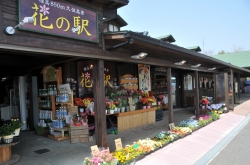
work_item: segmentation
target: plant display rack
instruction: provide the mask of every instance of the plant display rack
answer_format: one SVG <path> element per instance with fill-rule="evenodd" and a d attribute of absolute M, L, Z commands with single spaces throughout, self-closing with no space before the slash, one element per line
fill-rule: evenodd
<path fill-rule="evenodd" d="M 74 126 L 70 125 L 70 132 L 69 130 L 70 136 L 70 142 L 72 143 L 87 142 L 89 141 L 89 132 L 88 125 L 84 126 L 85 125 L 78 126 Z"/>

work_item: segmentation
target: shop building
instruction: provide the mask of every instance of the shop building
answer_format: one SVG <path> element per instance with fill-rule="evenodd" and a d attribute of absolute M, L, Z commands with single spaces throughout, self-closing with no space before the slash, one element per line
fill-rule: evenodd
<path fill-rule="evenodd" d="M 186 108 L 195 105 L 197 115 L 199 111 L 199 100 L 201 96 L 207 96 L 214 97 L 215 102 L 219 103 L 224 102 L 229 110 L 234 108 L 234 92 L 240 89 L 235 87 L 235 82 L 239 82 L 240 77 L 249 75 L 250 71 L 199 53 L 197 47 L 188 49 L 171 44 L 175 40 L 171 34 L 157 39 L 148 36 L 147 32 L 119 31 L 120 27 L 125 26 L 126 22 L 117 14 L 117 8 L 128 5 L 128 1 L 124 0 L 59 1 L 25 0 L 18 1 L 2 1 L 0 7 L 0 18 L 1 22 L 0 31 L 1 72 L 2 82 L 2 89 L 7 89 L 1 96 L 2 103 L 10 104 L 9 96 L 9 90 L 13 88 L 14 77 L 27 75 L 23 80 L 27 82 L 26 91 L 26 108 L 17 111 L 24 114 L 24 118 L 28 117 L 26 129 L 33 129 L 39 119 L 39 108 L 37 98 L 39 89 L 44 88 L 42 71 L 45 66 L 52 66 L 62 69 L 60 79 L 55 80 L 63 84 L 67 83 L 67 78 L 71 78 L 77 81 L 74 97 L 94 97 L 96 145 L 101 146 L 107 146 L 107 138 L 105 104 L 105 85 L 118 86 L 122 83 L 120 77 L 129 74 L 138 79 L 138 88 L 166 95 L 169 101 L 166 108 L 169 112 L 169 123 L 173 122 L 173 108 L 178 107 Z M 139 72 L 144 72 L 144 69 L 148 69 L 147 86 L 141 81 Z M 23 21 L 23 25 L 13 29 L 18 23 Z M 91 79 L 85 77 L 86 72 L 91 75 Z M 128 118 L 139 110 L 132 113 L 128 112 Z M 145 123 L 155 122 L 155 118 Z M 125 116 L 121 113 L 116 116 L 120 117 Z"/>

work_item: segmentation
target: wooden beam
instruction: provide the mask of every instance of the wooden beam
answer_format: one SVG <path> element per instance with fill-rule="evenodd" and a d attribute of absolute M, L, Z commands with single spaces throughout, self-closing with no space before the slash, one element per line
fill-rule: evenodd
<path fill-rule="evenodd" d="M 94 98 L 95 122 L 95 129 L 96 145 L 99 147 L 107 147 L 107 135 L 106 120 L 105 105 L 105 101 L 104 96 L 105 98 L 104 81 L 104 61 L 102 60 L 95 60 L 93 70 L 93 78 L 94 84 L 93 82 Z"/>
<path fill-rule="evenodd" d="M 110 34 L 111 35 L 104 35 L 104 39 L 125 39 L 124 34 L 118 34 L 114 35 Z M 128 39 L 127 38 L 127 40 L 128 40 Z"/>
<path fill-rule="evenodd" d="M 172 78 L 171 72 L 171 68 L 167 68 L 167 74 L 166 78 L 167 76 L 167 80 L 168 96 L 168 112 L 169 120 L 169 124 L 172 123 L 173 123 L 173 106 L 172 99 L 173 101 L 172 96 L 172 87 L 171 76 Z"/>
<path fill-rule="evenodd" d="M 194 72 L 195 76 L 194 75 L 195 79 L 195 101 L 194 99 L 195 103 L 195 109 L 196 107 L 195 111 L 196 117 L 198 116 L 199 112 L 199 82 L 198 71 L 196 71 Z"/>

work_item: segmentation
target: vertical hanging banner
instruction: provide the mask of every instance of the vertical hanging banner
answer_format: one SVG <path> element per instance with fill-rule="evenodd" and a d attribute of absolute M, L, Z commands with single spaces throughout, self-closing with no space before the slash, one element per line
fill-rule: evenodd
<path fill-rule="evenodd" d="M 96 11 L 93 11 L 67 2 L 62 0 L 19 0 L 19 23 L 26 17 L 34 17 L 34 23 L 26 23 L 20 26 L 19 29 L 25 30 L 48 34 L 60 36 L 82 40 L 93 42 L 98 42 L 98 24 L 97 20 L 98 15 Z"/>
<path fill-rule="evenodd" d="M 150 65 L 140 64 L 138 64 L 139 84 L 139 89 L 145 92 L 151 91 L 151 85 L 150 70 Z"/>
<path fill-rule="evenodd" d="M 92 94 L 93 92 L 93 65 L 94 61 L 81 61 L 79 62 L 78 63 L 78 81 L 79 93 L 79 97 L 80 97 L 85 94 Z M 104 63 L 104 86 L 109 85 L 109 86 L 113 86 L 113 66 L 112 64 Z"/>

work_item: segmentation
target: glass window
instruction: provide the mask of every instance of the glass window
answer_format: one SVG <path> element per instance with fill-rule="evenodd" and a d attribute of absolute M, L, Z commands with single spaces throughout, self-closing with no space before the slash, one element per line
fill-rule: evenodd
<path fill-rule="evenodd" d="M 109 31 L 113 31 L 113 25 L 111 24 L 109 24 Z"/>
<path fill-rule="evenodd" d="M 118 31 L 118 27 L 114 25 L 114 30 L 112 31 Z"/>
<path fill-rule="evenodd" d="M 193 90 L 193 82 L 192 84 L 193 80 L 193 79 L 191 75 L 188 75 L 184 77 L 184 89 L 187 90 Z"/>

